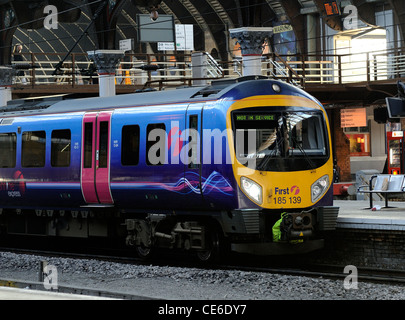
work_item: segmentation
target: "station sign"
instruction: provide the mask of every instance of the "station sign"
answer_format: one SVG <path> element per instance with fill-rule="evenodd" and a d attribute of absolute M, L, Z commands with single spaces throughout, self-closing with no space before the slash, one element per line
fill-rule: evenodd
<path fill-rule="evenodd" d="M 133 50 L 134 46 L 134 39 L 122 39 L 124 40 L 119 40 L 119 50 L 128 51 L 129 51 Z"/>
<path fill-rule="evenodd" d="M 342 109 L 341 112 L 341 126 L 342 128 L 349 127 L 363 127 L 367 126 L 367 122 L 366 109 L 364 108 L 357 108 L 355 109 Z"/>
<path fill-rule="evenodd" d="M 286 32 L 293 31 L 293 27 L 289 24 L 283 24 L 285 25 L 274 26 L 273 29 L 273 33 L 275 34 L 282 33 Z"/>
<path fill-rule="evenodd" d="M 158 42 L 157 45 L 158 51 L 173 51 L 175 50 L 175 46 L 174 42 Z"/>
<path fill-rule="evenodd" d="M 148 14 L 136 14 L 136 20 L 138 27 L 138 42 L 149 42 L 153 43 L 160 42 L 175 42 L 175 31 L 174 17 L 171 15 L 159 15 L 159 18 L 156 20 L 151 20 L 150 15 Z"/>
<path fill-rule="evenodd" d="M 175 28 L 176 42 L 176 49 L 179 50 L 183 50 L 194 51 L 194 42 L 193 25 L 191 24 L 176 24 Z"/>
<path fill-rule="evenodd" d="M 402 137 L 404 136 L 404 132 L 402 131 L 392 131 L 392 137 Z"/>

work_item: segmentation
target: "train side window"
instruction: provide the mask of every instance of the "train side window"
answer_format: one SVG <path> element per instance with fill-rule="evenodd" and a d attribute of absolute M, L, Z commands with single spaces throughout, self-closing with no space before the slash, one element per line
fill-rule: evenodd
<path fill-rule="evenodd" d="M 0 136 L 0 168 L 14 168 L 16 165 L 16 134 L 14 133 L 1 133 Z"/>
<path fill-rule="evenodd" d="M 46 135 L 45 131 L 31 131 L 29 132 L 23 132 L 22 137 L 22 157 L 21 161 L 23 167 L 45 167 L 46 142 Z"/>
<path fill-rule="evenodd" d="M 139 162 L 139 154 L 140 132 L 140 127 L 137 125 L 127 125 L 122 128 L 122 141 L 121 158 L 121 162 L 123 166 L 136 166 Z"/>
<path fill-rule="evenodd" d="M 70 167 L 71 141 L 71 132 L 68 128 L 64 130 L 56 130 L 52 131 L 51 142 L 51 167 Z"/>
<path fill-rule="evenodd" d="M 166 129 L 165 124 L 161 123 L 156 124 L 149 124 L 147 127 L 146 155 L 146 161 L 147 165 L 161 165 L 165 164 L 166 156 Z"/>

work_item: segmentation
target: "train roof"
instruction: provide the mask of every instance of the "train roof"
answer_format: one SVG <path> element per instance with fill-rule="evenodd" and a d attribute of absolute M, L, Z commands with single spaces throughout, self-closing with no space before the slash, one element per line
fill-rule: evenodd
<path fill-rule="evenodd" d="M 271 87 L 268 84 L 269 78 L 260 76 L 252 76 L 235 79 L 230 79 L 213 81 L 211 85 L 203 87 L 187 87 L 174 90 L 145 92 L 141 92 L 107 97 L 83 98 L 76 99 L 71 94 L 10 101 L 6 107 L 0 108 L 0 117 L 4 117 L 42 114 L 74 112 L 98 110 L 113 109 L 125 107 L 148 106 L 170 104 L 184 104 L 226 98 L 237 100 L 250 96 L 256 95 L 275 94 L 275 92 L 269 92 Z M 270 80 L 278 83 L 281 89 L 281 94 L 305 96 L 310 99 L 318 103 L 318 101 L 304 91 L 296 87 L 277 80 Z"/>

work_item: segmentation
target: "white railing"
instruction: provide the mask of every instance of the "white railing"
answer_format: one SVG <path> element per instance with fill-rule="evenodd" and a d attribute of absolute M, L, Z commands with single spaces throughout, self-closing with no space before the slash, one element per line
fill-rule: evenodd
<path fill-rule="evenodd" d="M 286 56 L 282 56 L 288 66 L 305 79 L 305 84 L 340 84 L 362 82 L 367 82 L 389 80 L 405 77 L 405 49 L 397 49 L 395 50 L 388 50 L 354 54 L 348 55 L 330 55 L 321 60 L 316 56 L 300 56 L 294 55 Z M 286 73 L 288 69 L 286 65 L 280 64 Z"/>
<path fill-rule="evenodd" d="M 210 54 L 206 52 L 207 60 L 207 69 L 208 77 L 215 78 L 215 77 L 219 78 L 222 77 L 224 72 L 222 67 L 220 65 Z"/>
<path fill-rule="evenodd" d="M 297 84 L 342 84 L 358 82 L 366 82 L 390 80 L 405 77 L 405 49 L 390 50 L 348 55 L 329 55 L 322 58 L 309 55 L 288 55 L 269 54 L 262 57 L 262 75 L 280 79 Z M 30 53 L 24 55 L 24 61 L 13 64 L 26 66 L 24 70 L 20 70 L 23 75 L 17 73 L 15 85 L 69 85 L 73 87 L 80 85 L 93 84 L 97 83 L 98 76 L 92 62 L 88 58 L 86 54 L 73 54 L 62 66 L 58 73 L 54 75 L 55 68 L 63 54 Z M 162 86 L 163 81 L 170 82 L 170 86 L 176 86 L 189 83 L 192 79 L 191 55 L 178 55 L 175 60 L 173 56 L 167 55 L 159 55 L 133 54 L 127 56 L 120 64 L 116 71 L 116 85 L 122 85 L 143 86 L 149 84 Z M 241 77 L 243 60 L 238 59 L 228 62 L 219 62 L 207 55 L 207 70 L 209 79 L 225 77 L 230 78 Z"/>

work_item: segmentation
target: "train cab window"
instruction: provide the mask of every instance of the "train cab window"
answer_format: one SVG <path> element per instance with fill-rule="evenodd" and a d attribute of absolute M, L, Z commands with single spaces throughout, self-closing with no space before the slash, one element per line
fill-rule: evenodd
<path fill-rule="evenodd" d="M 121 162 L 123 166 L 136 166 L 139 162 L 139 153 L 140 131 L 140 127 L 137 125 L 127 125 L 122 128 L 122 141 L 121 158 Z"/>
<path fill-rule="evenodd" d="M 251 168 L 262 171 L 290 171 L 307 170 L 317 168 L 325 164 L 329 157 L 328 148 L 326 121 L 323 115 L 320 111 L 309 111 L 292 107 L 270 109 L 262 108 L 243 109 L 233 112 L 233 120 L 236 156 L 240 163 Z"/>
<path fill-rule="evenodd" d="M 56 130 L 52 131 L 51 142 L 51 167 L 66 167 L 70 166 L 71 142 L 71 131 L 67 129 L 65 130 Z"/>
<path fill-rule="evenodd" d="M 166 129 L 165 124 L 161 123 L 156 124 L 149 124 L 147 127 L 146 155 L 146 161 L 147 165 L 163 165 L 166 161 Z"/>
<path fill-rule="evenodd" d="M 14 133 L 0 133 L 0 168 L 14 168 L 16 164 L 16 134 Z"/>
<path fill-rule="evenodd" d="M 29 132 L 23 132 L 22 137 L 22 159 L 21 159 L 23 167 L 45 167 L 46 142 L 46 135 L 45 131 L 31 131 Z"/>

